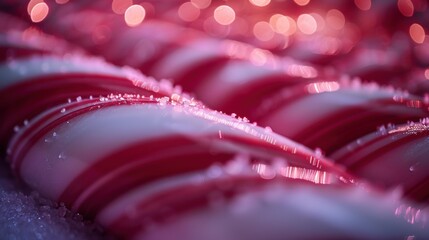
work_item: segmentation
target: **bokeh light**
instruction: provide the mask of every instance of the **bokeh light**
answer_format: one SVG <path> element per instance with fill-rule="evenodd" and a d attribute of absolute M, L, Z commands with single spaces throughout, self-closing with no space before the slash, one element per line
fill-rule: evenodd
<path fill-rule="evenodd" d="M 367 11 L 371 9 L 372 4 L 371 0 L 354 0 L 355 5 L 361 10 L 363 11 Z"/>
<path fill-rule="evenodd" d="M 326 15 L 326 21 L 329 27 L 330 27 L 336 30 L 340 30 L 344 28 L 345 24 L 345 17 L 342 12 L 336 9 L 332 9 L 328 11 Z"/>
<path fill-rule="evenodd" d="M 32 21 L 36 23 L 39 22 L 43 21 L 47 16 L 49 12 L 49 8 L 47 4 L 44 2 L 40 2 L 42 3 L 38 3 L 31 9 L 30 16 Z"/>
<path fill-rule="evenodd" d="M 293 35 L 296 31 L 296 24 L 294 20 L 290 17 L 283 15 L 279 14 L 275 14 L 270 17 L 270 18 L 269 22 L 274 31 L 281 34 L 288 36 Z"/>
<path fill-rule="evenodd" d="M 289 20 L 286 16 L 279 14 L 275 14 L 270 17 L 270 21 L 269 22 L 275 32 L 279 33 L 283 33 L 287 32 L 290 28 L 290 25 Z"/>
<path fill-rule="evenodd" d="M 132 5 L 133 5 L 133 1 L 131 0 L 113 0 L 112 3 L 112 11 L 117 14 L 124 14 L 127 9 Z"/>
<path fill-rule="evenodd" d="M 263 7 L 268 5 L 271 1 L 272 0 L 249 0 L 251 4 L 252 4 L 259 7 Z"/>
<path fill-rule="evenodd" d="M 186 2 L 179 6 L 178 13 L 179 17 L 184 21 L 189 22 L 195 21 L 200 15 L 200 10 L 194 3 L 190 2 Z"/>
<path fill-rule="evenodd" d="M 133 5 L 129 7 L 128 7 L 126 11 L 125 12 L 124 18 L 127 25 L 131 27 L 134 27 L 140 25 L 144 19 L 146 14 L 145 9 L 140 5 Z"/>
<path fill-rule="evenodd" d="M 209 7 L 211 3 L 211 0 L 191 0 L 192 3 L 196 6 L 201 9 L 204 9 Z"/>
<path fill-rule="evenodd" d="M 69 2 L 69 0 L 56 0 L 54 1 L 58 4 L 65 4 Z"/>
<path fill-rule="evenodd" d="M 39 3 L 43 3 L 45 1 L 43 0 L 30 0 L 27 5 L 27 11 L 28 15 L 31 15 L 31 12 L 32 10 L 35 6 L 36 5 Z"/>
<path fill-rule="evenodd" d="M 221 5 L 214 10 L 214 17 L 215 21 L 222 25 L 229 25 L 234 22 L 235 18 L 235 11 L 230 7 L 226 5 Z"/>
<path fill-rule="evenodd" d="M 299 16 L 297 20 L 297 24 L 298 28 L 303 34 L 310 35 L 316 32 L 317 28 L 317 23 L 315 19 L 312 15 L 308 14 L 303 14 Z"/>
<path fill-rule="evenodd" d="M 267 41 L 271 40 L 274 36 L 274 31 L 269 23 L 264 21 L 259 21 L 261 22 L 256 23 L 253 28 L 253 33 L 256 38 L 261 41 Z"/>
<path fill-rule="evenodd" d="M 397 4 L 398 6 L 399 11 L 405 16 L 409 17 L 413 16 L 414 12 L 414 6 L 412 1 L 410 0 L 398 0 Z"/>
<path fill-rule="evenodd" d="M 419 43 L 419 44 L 424 42 L 425 38 L 425 31 L 423 27 L 419 24 L 417 23 L 415 23 L 411 25 L 409 29 L 409 33 L 411 38 L 414 42 Z"/>
<path fill-rule="evenodd" d="M 295 3 L 300 6 L 307 6 L 305 5 L 309 4 L 310 0 L 294 0 Z"/>

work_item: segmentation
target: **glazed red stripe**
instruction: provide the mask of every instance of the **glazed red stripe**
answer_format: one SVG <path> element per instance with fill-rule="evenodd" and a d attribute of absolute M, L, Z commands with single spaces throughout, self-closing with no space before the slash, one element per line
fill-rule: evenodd
<path fill-rule="evenodd" d="M 353 115 L 362 113 L 363 116 L 367 115 L 376 114 L 381 116 L 375 119 L 377 119 L 383 116 L 390 117 L 391 123 L 398 123 L 398 121 L 417 120 L 423 117 L 427 116 L 428 112 L 423 107 L 419 109 L 419 114 L 415 114 L 407 113 L 407 115 L 402 112 L 397 114 L 393 113 L 384 113 L 382 112 L 378 113 L 378 109 L 382 109 L 388 106 L 400 106 L 404 109 L 417 110 L 414 108 L 408 108 L 405 104 L 396 102 L 390 98 L 386 99 L 368 100 L 364 106 L 358 106 L 348 107 L 340 109 L 333 114 L 330 114 L 324 118 L 319 120 L 311 126 L 307 126 L 305 130 L 295 136 L 298 139 L 304 139 L 309 137 L 312 138 L 318 138 L 317 133 L 323 129 L 327 126 L 332 129 L 336 128 L 336 125 L 342 124 L 344 118 L 349 119 L 350 125 L 352 125 L 353 120 Z M 377 121 L 382 123 L 384 121 Z M 377 125 L 373 127 L 379 126 L 380 124 Z M 369 108 L 365 106 L 371 106 Z M 372 131 L 376 129 L 371 129 Z M 321 128 L 322 125 L 324 128 Z M 354 122 L 357 123 L 358 121 Z"/>
<path fill-rule="evenodd" d="M 75 180 L 68 185 L 60 196 L 58 201 L 69 203 L 74 203 L 79 196 L 90 184 L 95 182 L 99 179 L 123 166 L 124 166 L 124 159 L 126 159 L 126 164 L 133 164 L 137 161 L 144 161 L 148 155 L 154 154 L 154 155 L 162 153 L 165 151 L 169 151 L 176 147 L 184 147 L 190 145 L 196 145 L 195 140 L 190 139 L 180 135 L 176 136 L 169 136 L 156 139 L 145 139 L 128 146 L 97 161 L 87 169 L 76 177 Z"/>
<path fill-rule="evenodd" d="M 292 136 L 287 136 L 310 147 L 322 147 L 328 154 L 335 150 L 340 146 L 328 146 L 332 142 L 326 141 L 326 134 L 332 133 L 333 129 L 338 129 L 339 125 L 343 125 L 343 128 L 353 125 L 354 120 L 365 119 L 365 121 L 361 124 L 370 123 L 363 131 L 360 124 L 359 128 L 354 128 L 359 132 L 359 136 L 355 135 L 347 135 L 355 129 L 349 128 L 346 136 L 350 136 L 346 139 L 340 139 L 342 144 L 349 142 L 356 138 L 375 130 L 376 127 L 387 123 L 402 123 L 408 120 L 417 120 L 428 115 L 427 114 L 423 107 L 418 110 L 408 107 L 403 103 L 397 102 L 389 98 L 390 99 L 381 99 L 369 101 L 365 104 L 372 107 L 368 109 L 366 106 L 355 106 L 342 108 L 335 112 L 319 120 L 312 125 L 308 126 L 300 132 Z M 263 118 L 267 118 L 276 111 L 286 108 L 286 106 L 304 97 L 309 96 L 309 93 L 302 89 L 299 93 L 293 94 L 282 99 L 274 104 L 269 108 L 264 110 L 264 114 L 257 114 L 262 117 L 258 121 L 269 125 L 269 121 Z M 375 106 L 379 107 L 392 106 L 397 106 L 420 112 L 415 114 L 409 113 L 407 115 L 391 113 L 377 113 Z M 351 116 L 348 121 L 342 121 L 346 116 Z M 322 144 L 329 144 L 325 146 Z"/>
<path fill-rule="evenodd" d="M 200 209 L 205 206 L 209 206 L 210 202 L 210 193 L 216 192 L 222 195 L 224 200 L 228 201 L 238 194 L 250 190 L 255 191 L 267 184 L 271 184 L 275 182 L 286 184 L 296 183 L 299 184 L 311 184 L 307 181 L 284 178 L 279 178 L 266 180 L 258 176 L 230 176 L 229 178 L 221 179 L 216 179 L 199 184 L 189 184 L 185 186 L 178 187 L 153 195 L 147 199 L 142 199 L 137 205 L 134 214 L 130 215 L 124 214 L 116 219 L 108 228 L 116 235 L 129 239 L 146 228 L 144 224 L 147 219 L 156 222 L 160 222 L 173 215 L 179 215 L 187 211 L 194 209 Z M 170 212 L 162 212 L 164 208 L 169 208 Z"/>
<path fill-rule="evenodd" d="M 322 159 L 319 157 L 312 156 L 313 152 L 298 151 L 288 148 L 283 150 L 282 146 L 272 144 L 258 139 L 238 136 L 230 135 L 222 135 L 222 139 L 227 139 L 234 142 L 243 144 L 243 146 L 254 147 L 263 147 L 265 153 L 273 154 L 271 156 L 284 156 L 288 163 L 293 166 L 319 170 L 328 170 L 333 173 L 337 174 L 344 177 L 347 181 L 353 177 L 340 170 L 332 164 L 332 162 L 325 159 Z M 316 158 L 320 160 L 320 165 L 319 167 L 312 165 L 313 158 Z M 213 136 L 214 139 L 218 136 Z"/>
<path fill-rule="evenodd" d="M 423 202 L 429 200 L 429 193 L 428 188 L 429 190 L 429 176 L 428 176 L 421 181 L 410 189 L 405 189 L 404 194 L 406 196 L 410 197 L 415 200 L 418 201 Z"/>
<path fill-rule="evenodd" d="M 148 95 L 159 96 L 166 96 L 169 94 L 162 92 L 155 92 L 136 86 L 129 80 L 125 78 L 92 74 L 55 74 L 31 79 L 10 86 L 0 91 L 2 98 L 0 102 L 0 112 L 6 116 L 0 126 L 0 143 L 5 146 L 13 132 L 13 127 L 22 123 L 26 119 L 31 119 L 39 113 L 44 110 L 64 102 L 68 99 L 78 97 L 87 97 L 93 95 L 103 95 L 121 93 Z"/>
<path fill-rule="evenodd" d="M 90 216 L 94 217 L 107 205 L 125 193 L 133 189 L 161 179 L 179 174 L 186 173 L 207 168 L 214 163 L 223 163 L 233 158 L 234 154 L 232 153 L 223 153 L 215 155 L 211 155 L 208 149 L 205 149 L 200 152 L 174 155 L 159 159 L 153 156 L 153 160 L 148 163 L 142 163 L 116 177 L 109 182 L 99 188 L 88 197 L 77 210 Z"/>
<path fill-rule="evenodd" d="M 297 86 L 292 86 L 286 89 L 283 89 L 279 94 L 279 96 L 273 96 L 270 100 L 272 101 L 268 107 L 262 108 L 257 108 L 252 115 L 254 115 L 253 119 L 258 122 L 264 122 L 264 123 L 268 122 L 265 118 L 269 118 L 270 114 L 277 112 L 285 108 L 289 105 L 309 95 L 305 88 L 302 84 Z M 285 93 L 288 93 L 286 96 Z"/>
<path fill-rule="evenodd" d="M 14 167 L 16 162 L 20 162 L 22 157 L 26 155 L 22 149 L 26 149 L 32 146 L 37 139 L 36 137 L 34 141 L 30 141 L 39 130 L 45 128 L 46 124 L 55 120 L 58 116 L 62 108 L 57 106 L 57 107 L 49 109 L 48 111 L 38 116 L 34 119 L 34 123 L 32 123 L 24 130 L 18 133 L 17 137 L 12 141 L 10 145 L 11 147 L 11 151 L 13 155 L 12 167 Z M 98 103 L 99 99 L 95 99 L 91 100 L 85 100 L 81 102 L 77 102 L 71 103 L 67 106 L 68 112 L 64 116 L 64 117 L 73 112 L 78 106 L 85 105 L 93 105 L 94 103 Z M 31 144 L 29 145 L 31 146 L 25 147 L 24 146 Z M 19 170 L 19 168 L 16 169 Z"/>
<path fill-rule="evenodd" d="M 290 77 L 285 74 L 280 74 L 275 72 L 273 73 L 267 73 L 266 76 L 255 79 L 251 82 L 242 86 L 234 91 L 234 95 L 226 98 L 218 108 L 229 113 L 238 112 L 244 116 L 248 116 L 254 111 L 255 107 L 259 106 L 263 100 L 267 98 L 267 96 L 272 96 L 278 92 L 297 84 L 301 84 L 307 80 L 302 79 Z"/>
<path fill-rule="evenodd" d="M 177 138 L 168 139 L 163 143 L 158 142 L 138 144 L 131 149 L 126 149 L 122 151 L 114 156 L 109 156 L 107 160 L 98 161 L 99 165 L 85 172 L 86 177 L 91 176 L 91 179 L 76 178 L 77 182 L 72 183 L 75 187 L 71 189 L 67 188 L 64 193 L 70 196 L 72 192 L 77 193 L 72 197 L 77 197 L 78 193 L 84 190 L 81 186 L 88 186 L 89 183 L 95 182 L 97 178 L 90 174 L 102 174 L 98 178 L 120 167 L 120 159 L 128 159 L 127 163 L 138 161 L 133 167 L 117 176 L 107 182 L 91 195 L 87 197 L 87 201 L 81 204 L 83 207 L 78 210 L 92 215 L 95 214 L 107 203 L 127 190 L 158 179 L 159 178 L 192 171 L 204 169 L 215 163 L 223 163 L 232 159 L 234 155 L 239 153 L 220 153 L 216 155 L 210 153 L 210 146 L 202 146 L 197 143 L 183 143 L 181 147 L 180 136 L 178 141 Z M 160 158 L 152 155 L 160 155 L 159 151 L 143 151 L 139 148 L 151 149 L 154 144 L 160 147 L 168 147 L 162 151 L 168 151 L 174 155 L 164 158 Z M 105 170 L 103 164 L 111 163 L 115 165 L 108 166 L 112 169 Z M 71 202 L 75 200 L 65 197 L 60 200 L 66 202 Z M 169 144 L 179 145 L 178 147 L 168 148 Z M 150 178 L 152 172 L 157 172 L 156 176 Z M 207 136 L 208 139 L 215 139 L 215 136 Z M 129 185 L 128 181 L 132 181 L 132 185 Z M 103 168 L 103 174 L 99 171 Z M 144 159 L 145 155 L 150 155 Z M 87 184 L 83 183 L 86 179 Z M 75 190 L 77 187 L 82 189 Z M 116 189 L 121 192 L 113 191 Z"/>
<path fill-rule="evenodd" d="M 363 169 L 367 165 L 387 152 L 391 149 L 394 149 L 399 147 L 402 145 L 415 140 L 422 138 L 422 134 L 424 137 L 427 133 L 420 132 L 412 134 L 408 134 L 404 137 L 396 140 L 384 145 L 384 146 L 370 152 L 366 155 L 365 156 L 361 156 L 361 158 L 362 159 L 354 161 L 351 165 L 346 163 L 348 169 L 352 172 L 355 172 L 360 170 L 358 169 Z"/>
<path fill-rule="evenodd" d="M 225 56 L 219 56 L 213 58 L 209 60 L 204 61 L 192 66 L 189 70 L 186 71 L 181 75 L 174 78 L 174 82 L 183 87 L 187 91 L 192 92 L 196 89 L 210 77 L 208 76 L 214 75 L 224 67 L 231 59 Z"/>
<path fill-rule="evenodd" d="M 160 61 L 163 59 L 168 57 L 171 52 L 175 50 L 180 46 L 175 45 L 177 44 L 170 43 L 162 47 L 160 51 L 155 54 L 144 62 L 143 63 L 139 63 L 138 66 L 134 66 L 135 64 L 132 65 L 137 68 L 139 69 L 146 74 L 150 76 L 155 76 L 153 77 L 160 78 L 154 70 L 154 68 L 158 63 Z"/>
<path fill-rule="evenodd" d="M 61 109 L 55 109 L 48 114 L 44 115 L 37 123 L 31 124 L 25 130 L 22 135 L 20 135 L 16 145 L 12 144 L 12 148 L 11 150 L 14 155 L 12 161 L 12 167 L 16 172 L 19 176 L 20 169 L 24 157 L 34 144 L 36 142 L 39 140 L 55 127 L 77 116 L 87 112 L 93 107 L 101 106 L 101 104 L 97 104 L 97 100 L 92 100 L 95 104 L 90 105 L 85 108 L 73 111 L 73 110 L 69 108 L 69 112 L 62 117 L 58 117 Z"/>
<path fill-rule="evenodd" d="M 196 144 L 194 140 L 178 135 L 180 136 L 170 136 L 158 139 L 144 140 L 124 148 L 119 151 L 99 160 L 84 172 L 77 177 L 64 191 L 59 200 L 70 203 L 75 201 L 88 185 L 105 175 L 113 171 L 124 164 L 122 159 L 127 159 L 127 163 L 131 163 L 135 161 L 141 161 L 145 159 L 141 156 L 144 156 L 164 151 L 166 148 L 170 149 L 171 147 L 192 145 Z M 222 134 L 222 141 L 228 141 L 248 147 L 252 146 L 259 149 L 264 152 L 269 151 L 276 155 L 287 154 L 287 152 L 277 147 L 259 140 L 253 140 L 249 138 Z M 303 153 L 297 152 L 295 158 L 287 158 L 290 164 L 302 167 L 316 168 L 309 163 L 308 156 L 304 155 Z M 208 141 L 219 139 L 219 135 L 203 135 L 198 138 Z M 198 144 L 202 147 L 206 148 L 211 146 Z M 325 167 L 330 167 L 326 165 L 321 164 Z M 206 152 L 210 152 L 208 148 Z"/>
<path fill-rule="evenodd" d="M 424 115 L 423 113 L 419 116 L 412 116 L 387 114 L 374 112 L 374 109 L 368 110 L 361 107 L 350 107 L 348 108 L 330 115 L 311 126 L 309 126 L 299 133 L 294 136 L 289 137 L 310 147 L 320 147 L 329 155 L 346 144 L 364 135 L 374 131 L 377 127 L 386 123 L 403 123 L 409 120 L 416 120 L 420 118 Z M 310 136 L 311 131 L 315 131 Z"/>
<path fill-rule="evenodd" d="M 398 139 L 406 137 L 407 135 L 405 131 L 394 133 L 388 133 L 386 129 L 386 134 L 375 132 L 363 139 L 362 138 L 363 143 L 359 145 L 354 144 L 352 152 L 346 148 L 341 149 L 337 152 L 330 156 L 335 162 L 343 164 L 351 164 L 366 156 L 371 151 L 371 149 L 384 147 L 392 142 L 393 136 L 396 142 Z"/>
<path fill-rule="evenodd" d="M 31 56 L 37 55 L 46 54 L 50 53 L 50 51 L 24 46 L 0 46 L 0 63 L 5 62 L 10 59 L 14 59 L 15 60 L 23 58 L 27 58 Z"/>
<path fill-rule="evenodd" d="M 118 65 L 122 65 L 125 63 L 142 71 L 145 75 L 152 76 L 153 76 L 157 78 L 159 77 L 153 72 L 152 71 L 154 67 L 162 58 L 166 57 L 169 53 L 177 48 L 177 46 L 170 46 L 166 44 L 166 45 L 162 47 L 160 51 L 156 52 L 154 55 L 144 61 L 134 62 L 130 62 L 126 60 L 119 59 L 119 60 L 112 57 L 106 56 L 107 60 Z"/>
<path fill-rule="evenodd" d="M 115 63 L 118 65 L 128 65 L 136 68 L 148 75 L 158 77 L 154 71 L 153 73 L 153 68 L 159 61 L 178 48 L 198 37 L 196 34 L 189 34 L 189 29 L 185 34 L 182 29 L 172 25 L 166 25 L 165 22 L 152 21 L 150 20 L 140 27 L 138 34 L 135 29 L 132 29 L 115 26 L 116 32 L 120 32 L 122 34 L 117 34 L 115 39 L 106 44 L 101 45 L 97 50 L 90 46 L 90 49 L 94 54 L 103 56 L 110 62 Z M 155 50 L 157 50 L 153 55 L 143 61 L 140 59 L 137 61 L 131 61 L 129 55 L 115 55 L 115 52 L 120 51 L 124 48 L 120 45 L 125 41 L 127 41 L 136 48 L 140 43 L 136 40 L 142 38 L 149 42 L 152 42 L 156 44 Z M 157 29 L 163 29 L 168 32 L 160 33 Z M 71 34 L 64 34 L 61 36 L 73 37 Z M 82 44 L 82 39 L 74 39 Z M 135 37 L 135 33 L 139 35 L 139 38 Z M 153 49 L 148 49 L 148 51 L 153 51 Z M 172 31 L 177 33 L 175 34 L 171 33 Z M 100 15 L 104 13 L 96 13 Z M 172 34 L 174 38 L 170 38 Z"/>
<path fill-rule="evenodd" d="M 61 102 L 65 102 L 69 98 L 74 98 L 79 96 L 84 97 L 94 95 L 94 96 L 121 93 L 147 95 L 145 96 L 153 95 L 154 97 L 169 96 L 169 94 L 165 93 L 154 92 L 134 85 L 131 81 L 125 78 L 92 74 L 55 74 L 53 75 L 34 78 L 20 83 L 14 84 L 0 91 L 2 95 L 2 100 L 0 103 L 0 112 L 6 111 L 15 112 L 22 109 L 17 109 L 16 105 L 23 104 L 19 107 L 35 108 L 33 104 L 44 101 L 52 102 L 51 107 Z M 12 102 L 17 103 L 12 105 L 8 102 Z M 27 103 L 32 103 L 29 107 Z M 27 116 L 29 119 L 31 116 Z"/>
<path fill-rule="evenodd" d="M 92 99 L 94 100 L 89 100 L 78 102 L 72 105 L 66 105 L 67 109 L 67 113 L 65 114 L 60 113 L 61 108 L 57 108 L 38 119 L 36 123 L 30 125 L 19 138 L 16 145 L 12 145 L 12 152 L 15 154 L 12 163 L 12 168 L 19 174 L 22 162 L 24 157 L 34 144 L 36 142 L 53 129 L 58 126 L 78 116 L 88 112 L 96 110 L 102 107 L 106 107 L 115 106 L 123 104 L 148 103 L 157 103 L 156 101 L 147 99 L 118 100 L 99 102 L 99 99 Z"/>
<path fill-rule="evenodd" d="M 368 150 L 368 146 L 383 146 L 390 143 L 390 142 L 389 138 L 393 136 L 390 134 L 379 134 L 374 137 L 368 141 L 365 141 L 364 144 L 361 144 L 353 147 L 353 150 L 351 151 L 345 148 L 341 149 L 337 152 L 333 153 L 330 157 L 331 158 L 337 163 L 341 164 L 345 164 L 347 161 L 349 164 L 359 160 L 361 157 L 366 155 Z M 371 134 L 375 136 L 375 133 Z M 401 135 L 399 136 L 403 136 L 405 135 Z M 358 157 L 355 156 L 360 156 Z"/>
<path fill-rule="evenodd" d="M 38 91 L 47 87 L 47 85 L 64 90 L 69 90 L 64 87 L 68 84 L 77 84 L 77 87 L 82 84 L 81 90 L 84 90 L 92 85 L 96 85 L 101 89 L 105 89 L 109 90 L 109 94 L 113 92 L 117 92 L 121 93 L 153 95 L 155 97 L 168 96 L 168 93 L 156 92 L 137 86 L 130 80 L 124 77 L 119 77 L 111 75 L 107 75 L 91 73 L 51 73 L 53 74 L 33 77 L 28 77 L 26 81 L 21 82 L 11 85 L 1 92 L 6 97 L 12 97 L 17 95 L 15 94 L 29 93 L 33 93 Z M 75 91 L 71 91 L 76 95 Z M 122 91 L 128 91 L 126 92 L 120 92 Z M 96 95 L 97 93 L 92 94 Z"/>

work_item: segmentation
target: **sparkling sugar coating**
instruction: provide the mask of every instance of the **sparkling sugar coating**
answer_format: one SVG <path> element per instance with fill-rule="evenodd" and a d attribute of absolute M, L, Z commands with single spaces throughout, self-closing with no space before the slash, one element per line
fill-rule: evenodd
<path fill-rule="evenodd" d="M 76 240 L 102 239 L 106 237 L 99 226 L 87 220 L 84 220 L 82 216 L 71 212 L 64 205 L 53 202 L 42 197 L 36 192 L 26 189 L 18 184 L 12 177 L 4 163 L 2 162 L 0 168 L 0 234 L 2 239 L 53 239 Z"/>

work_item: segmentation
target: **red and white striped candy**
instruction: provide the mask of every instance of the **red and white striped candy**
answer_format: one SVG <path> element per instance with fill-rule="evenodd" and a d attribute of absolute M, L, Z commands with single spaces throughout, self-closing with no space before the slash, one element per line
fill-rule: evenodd
<path fill-rule="evenodd" d="M 197 40 L 191 44 L 170 50 L 166 55 L 159 59 L 149 71 L 149 75 L 151 75 L 161 79 L 170 79 L 189 91 L 193 91 L 202 81 L 204 81 L 206 76 L 211 74 L 229 62 L 230 58 L 227 54 L 221 47 L 218 41 L 206 39 L 201 40 Z"/>
<path fill-rule="evenodd" d="M 152 58 L 132 65 L 136 67 L 147 66 L 143 70 L 159 77 L 177 78 L 176 82 L 184 86 L 185 90 L 190 91 L 210 107 L 229 113 L 237 113 L 261 124 L 272 127 L 275 131 L 313 148 L 319 147 L 328 154 L 351 141 L 375 130 L 380 125 L 391 123 L 404 123 L 409 120 L 415 121 L 426 116 L 428 112 L 421 99 L 383 90 L 351 89 L 334 80 L 318 68 L 296 62 L 285 64 L 260 49 L 244 49 L 238 43 L 236 49 L 230 48 L 226 51 L 221 43 L 214 41 L 194 41 L 198 38 L 190 37 L 191 41 L 187 42 L 185 36 L 178 34 L 182 37 L 173 38 L 169 41 L 160 41 L 166 46 L 173 46 L 178 50 L 172 51 L 156 50 Z M 135 39 L 139 36 L 145 36 L 141 29 L 153 29 L 153 35 L 167 36 L 170 32 L 181 33 L 180 27 L 158 25 L 159 30 L 150 26 L 154 23 L 150 22 L 132 30 L 125 30 L 118 35 L 114 50 L 127 39 Z M 403 64 L 389 58 L 389 53 L 399 57 L 402 50 L 407 53 L 407 48 L 396 49 L 378 56 L 376 49 L 374 55 L 378 57 L 382 66 L 401 66 L 398 70 L 403 71 L 402 66 L 407 66 L 408 62 Z M 372 56 L 363 45 L 363 50 L 355 50 L 358 67 L 365 63 L 361 58 Z M 393 41 L 392 46 L 401 45 L 402 38 Z M 244 60 L 233 59 L 241 55 L 240 51 L 244 52 Z M 352 128 L 355 122 L 360 122 L 360 128 Z M 209 48 L 199 52 L 199 48 Z M 176 62 L 177 67 L 171 67 Z M 165 34 L 161 29 L 166 29 Z M 149 61 L 148 65 L 142 64 Z M 196 43 L 198 47 L 191 45 Z M 343 61 L 339 65 L 344 66 Z"/>
<path fill-rule="evenodd" d="M 267 98 L 250 118 L 262 125 L 269 126 L 278 133 L 312 148 L 321 148 L 325 153 L 329 154 L 350 142 L 375 130 L 383 124 L 395 123 L 404 123 L 410 120 L 416 121 L 429 115 L 427 104 L 421 98 L 404 93 L 371 85 L 361 85 L 358 81 L 354 81 L 341 83 L 336 81 L 330 82 L 317 82 L 286 89 L 279 94 Z"/>
<path fill-rule="evenodd" d="M 210 107 L 230 113 L 234 112 L 244 116 L 249 114 L 251 108 L 256 106 L 241 100 L 245 97 L 252 98 L 257 102 L 262 101 L 254 96 L 255 91 L 268 95 L 272 93 L 273 89 L 278 90 L 296 83 L 311 80 L 327 79 L 326 74 L 313 66 L 287 58 L 279 58 L 267 51 L 246 44 L 233 41 L 215 40 L 209 38 L 201 32 L 164 22 L 153 20 L 145 20 L 144 24 L 134 28 L 129 28 L 112 20 L 112 16 L 106 13 L 82 10 L 75 12 L 73 16 L 58 19 L 58 22 L 50 23 L 54 27 L 44 26 L 50 30 L 84 46 L 93 53 L 104 56 L 108 60 L 120 65 L 127 65 L 137 68 L 146 74 L 159 79 L 167 78 L 180 85 L 188 92 L 192 92 Z M 116 33 L 103 43 L 95 44 L 91 41 L 93 32 L 80 28 L 84 20 L 95 18 L 94 23 L 88 28 L 96 29 L 108 27 L 110 31 Z M 78 33 L 72 35 L 70 31 L 65 32 L 61 30 L 70 28 Z M 64 10 L 58 9 L 58 14 Z"/>
<path fill-rule="evenodd" d="M 385 188 L 392 188 L 397 187 L 401 188 L 406 196 L 419 201 L 429 201 L 429 162 L 427 158 L 429 151 L 428 143 L 429 129 L 427 125 L 426 118 L 420 123 L 411 123 L 394 127 L 382 128 L 378 131 L 361 138 L 346 146 L 332 154 L 332 159 L 339 164 L 346 166 L 349 171 L 372 182 Z"/>
<path fill-rule="evenodd" d="M 191 45 L 181 47 L 160 59 L 152 69 L 149 74 L 159 78 L 169 78 L 181 86 L 187 91 L 192 92 L 202 101 L 210 107 L 230 113 L 237 113 L 243 116 L 250 116 L 263 99 L 284 89 L 302 83 L 330 78 L 324 72 L 310 65 L 300 63 L 292 59 L 280 59 L 267 51 L 232 41 L 219 42 L 204 40 L 195 42 Z"/>
<path fill-rule="evenodd" d="M 189 29 L 181 28 L 169 23 L 155 20 L 145 20 L 145 24 L 135 28 L 129 28 L 125 26 L 111 26 L 113 31 L 120 32 L 120 34 L 113 35 L 111 40 L 99 46 L 99 49 L 93 53 L 106 57 L 107 60 L 120 65 L 128 65 L 138 69 L 147 74 L 152 68 L 155 63 L 164 56 L 169 54 L 176 49 L 200 39 L 204 36 L 202 33 Z M 82 40 L 86 39 L 82 36 Z"/>
<path fill-rule="evenodd" d="M 0 115 L 4 116 L 0 125 L 0 137 L 2 145 L 6 144 L 13 131 L 14 127 L 18 127 L 26 120 L 33 118 L 39 113 L 49 108 L 66 102 L 72 99 L 103 95 L 125 93 L 149 96 L 169 96 L 174 92 L 171 84 L 161 84 L 150 78 L 143 77 L 140 73 L 128 68 L 120 68 L 107 64 L 102 59 L 84 57 L 77 55 L 69 56 L 36 56 L 14 60 L 10 60 L 0 65 L 0 73 L 2 77 L 0 84 Z"/>
<path fill-rule="evenodd" d="M 204 199 L 211 190 L 231 186 L 226 194 L 234 194 L 239 190 L 238 186 L 253 184 L 264 184 L 278 174 L 289 181 L 310 182 L 322 184 L 343 184 L 354 180 L 350 176 L 327 161 L 304 147 L 263 129 L 242 121 L 196 106 L 194 102 L 187 100 L 169 102 L 166 98 L 158 99 L 121 96 L 107 98 L 82 100 L 54 108 L 40 115 L 18 133 L 10 145 L 10 156 L 12 167 L 24 182 L 44 195 L 54 200 L 64 202 L 73 209 L 96 219 L 108 227 L 113 224 L 112 228 L 117 234 L 128 237 L 136 231 L 133 217 L 128 218 L 131 210 L 135 208 L 134 216 L 139 219 L 142 215 L 156 219 L 165 217 L 162 208 L 145 207 L 139 211 L 139 205 L 150 203 L 155 205 L 153 198 L 161 197 L 160 202 L 165 201 L 171 205 L 174 212 L 180 213 L 194 206 L 204 206 Z M 244 167 L 229 168 L 232 175 L 225 178 L 198 182 L 186 180 L 189 176 L 198 175 L 214 164 L 226 164 L 238 155 L 246 155 L 258 175 L 248 173 L 235 175 L 235 173 Z M 177 178 L 184 178 L 185 185 L 175 186 Z M 278 165 L 277 170 L 268 169 L 267 164 Z M 116 226 L 117 221 L 123 218 L 125 213 L 126 219 Z M 117 207 L 126 204 L 128 211 Z M 211 174 L 217 175 L 217 171 L 212 169 Z M 189 194 L 177 195 L 176 191 Z M 166 184 L 168 188 L 159 187 Z M 174 182 L 166 181 L 174 178 Z"/>
<path fill-rule="evenodd" d="M 52 14 L 55 22 L 47 21 L 42 24 L 43 29 L 50 33 L 61 36 L 70 41 L 78 44 L 93 54 L 99 55 L 104 57 L 110 62 L 120 65 L 128 65 L 136 68 L 147 74 L 154 64 L 161 58 L 180 46 L 188 44 L 205 36 L 202 32 L 177 26 L 167 22 L 154 19 L 145 19 L 144 24 L 134 28 L 130 28 L 125 24 L 120 16 L 109 12 L 104 12 L 87 6 L 86 8 L 80 9 L 70 5 L 66 5 L 56 9 Z"/>
<path fill-rule="evenodd" d="M 2 63 L 11 60 L 24 59 L 36 55 L 46 55 L 50 54 L 63 56 L 67 53 L 84 53 L 81 49 L 71 45 L 60 39 L 45 34 L 37 29 L 30 27 L 22 31 L 12 30 L 0 34 L 0 62 Z M 0 15 L 0 20 L 2 19 Z"/>
<path fill-rule="evenodd" d="M 401 85 L 412 65 L 411 40 L 406 36 L 401 35 L 393 39 L 391 45 L 381 44 L 377 47 L 373 46 L 373 42 L 382 42 L 376 38 L 372 39 L 372 41 L 368 40 L 369 43 L 360 43 L 361 46 L 356 47 L 348 56 L 348 58 L 336 63 L 337 68 L 342 72 L 353 77 L 358 77 L 364 81 L 369 82 L 376 82 L 381 85 L 386 85 L 388 84 L 397 87 L 402 87 Z"/>
<path fill-rule="evenodd" d="M 264 100 L 275 94 L 281 90 L 301 83 L 310 81 L 304 76 L 296 76 L 292 73 L 288 73 L 287 70 L 279 68 L 275 69 L 271 69 L 263 67 L 258 67 L 247 61 L 235 60 L 231 60 L 217 71 L 207 76 L 194 90 L 198 98 L 212 108 L 221 110 L 230 113 L 237 113 L 243 116 L 251 116 L 255 109 Z M 298 68 L 308 68 L 308 71 L 318 71 L 309 66 L 299 65 L 294 65 Z M 309 79 L 315 76 L 308 76 Z"/>

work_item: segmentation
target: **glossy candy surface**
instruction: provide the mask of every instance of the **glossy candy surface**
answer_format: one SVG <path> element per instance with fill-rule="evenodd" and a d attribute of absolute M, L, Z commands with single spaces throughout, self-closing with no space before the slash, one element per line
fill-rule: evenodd
<path fill-rule="evenodd" d="M 427 201 L 429 197 L 428 178 L 428 174 L 429 162 L 427 161 L 428 147 L 427 149 L 428 133 L 427 120 L 424 119 L 420 122 L 416 123 L 412 122 L 406 125 L 392 126 L 383 126 L 377 131 L 357 140 L 334 153 L 331 157 L 339 164 L 345 165 L 349 171 L 370 181 L 386 188 L 390 188 L 399 187 L 407 197 L 420 201 Z"/>

